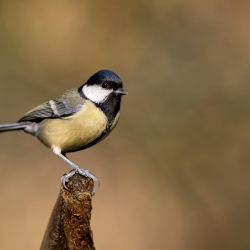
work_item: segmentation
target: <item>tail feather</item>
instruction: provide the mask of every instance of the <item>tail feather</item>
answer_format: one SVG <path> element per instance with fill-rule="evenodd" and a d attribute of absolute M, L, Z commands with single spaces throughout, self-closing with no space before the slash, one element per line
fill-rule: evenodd
<path fill-rule="evenodd" d="M 25 128 L 29 123 L 30 125 L 30 122 L 22 122 L 18 123 L 4 124 L 0 125 L 0 133 L 2 132 L 14 130 L 21 130 Z"/>

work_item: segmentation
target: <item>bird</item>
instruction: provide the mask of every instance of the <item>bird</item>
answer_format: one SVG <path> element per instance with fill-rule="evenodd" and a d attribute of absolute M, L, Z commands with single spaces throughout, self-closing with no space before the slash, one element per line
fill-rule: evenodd
<path fill-rule="evenodd" d="M 61 177 L 61 182 L 64 188 L 67 189 L 67 183 L 72 176 L 76 173 L 91 179 L 99 184 L 98 179 L 87 170 L 81 168 L 67 158 L 66 154 L 72 152 L 83 150 L 92 146 L 98 143 L 108 136 L 115 127 L 119 119 L 120 115 L 121 97 L 127 93 L 119 76 L 111 70 L 99 70 L 88 79 L 86 83 L 77 88 L 73 88 L 66 91 L 52 100 L 46 102 L 29 111 L 15 123 L 5 124 L 0 125 L 0 133 L 6 131 L 21 130 L 35 137 L 47 147 L 51 149 L 54 154 L 58 156 L 69 165 L 72 169 L 69 173 L 65 174 Z"/>

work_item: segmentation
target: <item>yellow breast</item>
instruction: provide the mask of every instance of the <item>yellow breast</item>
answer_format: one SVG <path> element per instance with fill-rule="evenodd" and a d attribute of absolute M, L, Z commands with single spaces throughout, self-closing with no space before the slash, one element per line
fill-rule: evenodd
<path fill-rule="evenodd" d="M 100 136 L 106 129 L 108 121 L 104 113 L 91 102 L 87 100 L 80 111 L 70 117 L 53 119 L 45 119 L 41 124 L 37 136 L 40 141 L 50 148 L 53 146 L 59 147 L 63 152 L 76 151 L 86 146 Z"/>

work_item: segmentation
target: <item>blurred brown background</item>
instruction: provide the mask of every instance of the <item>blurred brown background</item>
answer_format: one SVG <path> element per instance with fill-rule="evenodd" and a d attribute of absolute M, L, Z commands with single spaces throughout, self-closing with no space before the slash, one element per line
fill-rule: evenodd
<path fill-rule="evenodd" d="M 111 69 L 121 77 L 129 94 L 123 98 L 121 119 L 115 131 L 105 140 L 93 148 L 69 155 L 70 159 L 82 167 L 90 170 L 102 182 L 93 201 L 92 226 L 96 248 L 104 250 L 149 250 L 153 249 L 190 250 L 211 249 L 241 250 L 250 249 L 250 154 L 250 100 L 249 96 L 250 86 L 250 2 L 229 0 L 191 1 L 140 1 L 81 1 L 77 0 L 33 1 L 29 0 L 17 1 L 2 0 L 0 4 L 0 123 L 14 122 L 30 109 L 70 88 L 80 86 L 94 73 L 100 69 Z M 63 161 L 54 155 L 33 137 L 21 132 L 0 134 L 0 249 L 34 250 L 39 248 L 50 214 L 58 194 L 61 174 L 71 170 Z"/>

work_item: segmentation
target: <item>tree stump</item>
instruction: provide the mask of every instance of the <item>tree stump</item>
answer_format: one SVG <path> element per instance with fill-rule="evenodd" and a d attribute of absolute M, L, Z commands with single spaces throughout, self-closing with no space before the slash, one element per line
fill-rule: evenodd
<path fill-rule="evenodd" d="M 70 179 L 67 185 L 68 189 L 61 187 L 58 198 L 55 205 L 50 218 L 42 243 L 40 250 L 95 250 L 92 233 L 90 226 L 90 224 L 92 205 L 92 193 L 94 185 L 92 180 L 75 173 Z"/>

